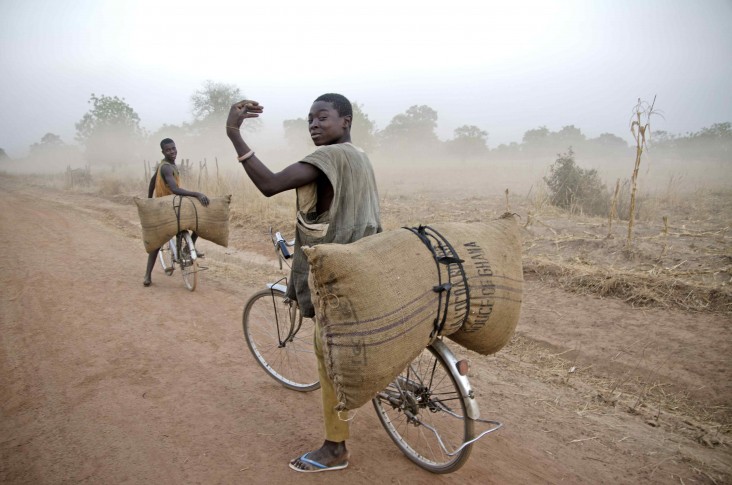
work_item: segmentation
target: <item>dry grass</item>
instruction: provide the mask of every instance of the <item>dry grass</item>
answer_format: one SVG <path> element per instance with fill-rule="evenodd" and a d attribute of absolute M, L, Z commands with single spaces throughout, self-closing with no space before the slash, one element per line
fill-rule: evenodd
<path fill-rule="evenodd" d="M 708 446 L 718 446 L 732 431 L 730 420 L 732 412 L 731 406 L 709 405 L 702 401 L 691 399 L 687 392 L 670 390 L 668 384 L 658 381 L 650 375 L 639 375 L 631 370 L 612 377 L 600 376 L 592 370 L 597 363 L 583 361 L 580 350 L 574 349 L 559 352 L 517 333 L 505 348 L 494 357 L 499 365 L 503 365 L 549 384 L 563 386 L 572 386 L 584 397 L 575 403 L 578 414 L 589 412 L 601 412 L 609 407 L 644 417 L 651 426 L 661 421 L 686 428 L 688 433 L 713 441 Z M 473 359 L 480 359 L 475 353 Z"/>
<path fill-rule="evenodd" d="M 426 190 L 428 174 L 422 173 L 410 187 L 395 178 L 381 187 L 382 223 L 386 230 L 427 223 L 450 221 L 481 221 L 498 217 L 508 206 L 520 216 L 524 234 L 524 271 L 575 292 L 622 299 L 630 304 L 678 308 L 687 311 L 707 311 L 732 313 L 732 239 L 729 232 L 732 222 L 732 192 L 700 190 L 683 193 L 683 177 L 671 177 L 665 189 L 657 194 L 639 194 L 633 247 L 627 249 L 612 232 L 622 231 L 620 218 L 608 229 L 608 219 L 595 219 L 570 214 L 550 205 L 546 185 L 537 179 L 524 196 L 506 194 L 506 187 L 493 196 L 479 195 L 473 190 L 462 193 L 451 190 Z M 292 191 L 269 198 L 263 197 L 239 167 L 219 168 L 209 161 L 206 165 L 194 164 L 183 180 L 184 187 L 203 192 L 210 196 L 232 194 L 231 215 L 232 235 L 248 233 L 245 229 L 255 229 L 258 238 L 271 225 L 292 236 L 296 195 Z M 117 173 L 94 174 L 92 187 L 76 187 L 71 190 L 121 198 L 146 197 L 148 184 L 141 167 L 137 177 Z M 34 182 L 64 189 L 64 173 L 33 177 Z M 618 216 L 622 218 L 623 208 L 618 203 Z M 619 200 L 626 198 L 621 186 Z"/>
<path fill-rule="evenodd" d="M 544 257 L 532 257 L 524 260 L 524 272 L 537 274 L 542 280 L 549 279 L 563 288 L 577 293 L 618 298 L 634 306 L 646 306 L 675 307 L 688 311 L 706 311 L 732 313 L 732 291 L 730 287 L 709 286 L 686 282 L 681 279 L 682 275 L 688 276 L 688 272 L 670 270 L 662 267 L 655 267 L 648 271 L 618 270 L 611 267 L 601 267 L 579 262 L 553 262 Z"/>
<path fill-rule="evenodd" d="M 655 207 L 657 216 L 652 220 L 637 220 L 632 247 L 626 247 L 616 233 L 622 230 L 614 224 L 608 235 L 608 221 L 589 218 L 571 218 L 567 215 L 547 211 L 534 217 L 524 233 L 524 266 L 526 274 L 533 274 L 575 292 L 622 299 L 634 305 L 646 305 L 680 309 L 686 311 L 706 311 L 732 313 L 732 231 L 732 192 L 696 190 L 690 193 L 675 191 L 674 199 L 668 200 L 668 193 L 645 198 L 646 206 Z"/>

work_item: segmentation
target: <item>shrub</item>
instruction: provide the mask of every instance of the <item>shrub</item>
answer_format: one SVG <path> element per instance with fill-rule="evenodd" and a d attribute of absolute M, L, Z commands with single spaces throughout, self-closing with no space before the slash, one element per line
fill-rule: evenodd
<path fill-rule="evenodd" d="M 601 181 L 596 170 L 592 169 L 583 169 L 577 166 L 574 159 L 574 153 L 571 146 L 567 153 L 557 155 L 558 157 L 550 169 L 549 177 L 543 177 L 549 189 L 552 205 L 574 212 L 580 212 L 590 215 L 606 215 L 609 205 L 609 195 L 605 186 Z"/>

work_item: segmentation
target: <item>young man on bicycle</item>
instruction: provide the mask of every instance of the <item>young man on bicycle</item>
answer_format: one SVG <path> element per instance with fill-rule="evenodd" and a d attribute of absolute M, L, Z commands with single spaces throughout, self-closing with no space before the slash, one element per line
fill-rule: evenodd
<path fill-rule="evenodd" d="M 148 194 L 148 198 L 156 197 L 160 197 L 173 194 L 184 196 L 196 197 L 203 206 L 208 206 L 209 200 L 204 194 L 197 192 L 186 190 L 180 187 L 180 177 L 178 168 L 175 163 L 177 155 L 177 149 L 174 141 L 169 138 L 165 138 L 160 143 L 164 157 L 159 164 L 149 183 Z M 159 250 L 157 249 L 149 253 L 146 271 L 143 283 L 145 287 L 151 286 L 151 274 L 155 264 Z M 194 231 L 192 238 L 194 242 L 197 237 Z M 199 252 L 199 257 L 203 255 Z"/>
<path fill-rule="evenodd" d="M 381 231 L 379 203 L 373 170 L 369 159 L 361 149 L 351 144 L 350 132 L 353 115 L 351 103 L 343 95 L 330 93 L 318 97 L 313 103 L 308 116 L 310 136 L 318 150 L 277 173 L 273 173 L 264 165 L 241 137 L 240 126 L 246 118 L 258 117 L 264 109 L 257 101 L 245 100 L 232 105 L 227 121 L 226 131 L 247 174 L 259 190 L 268 197 L 287 190 L 297 189 L 297 227 L 292 272 L 288 282 L 287 296 L 297 301 L 304 317 L 315 316 L 308 286 L 308 263 L 301 246 L 327 243 L 346 244 Z M 328 378 L 323 359 L 320 327 L 316 321 L 315 346 L 321 386 L 325 427 L 325 440 L 321 448 L 304 454 L 290 462 L 290 468 L 302 472 L 315 472 L 341 469 L 347 467 L 349 455 L 344 441 L 349 437 L 349 423 L 341 419 L 334 407 L 338 404 L 332 382 Z"/>

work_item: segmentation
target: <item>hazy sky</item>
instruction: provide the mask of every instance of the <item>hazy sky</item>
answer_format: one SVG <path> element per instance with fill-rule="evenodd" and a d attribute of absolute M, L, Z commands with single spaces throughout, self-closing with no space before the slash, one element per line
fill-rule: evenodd
<path fill-rule="evenodd" d="M 607 131 L 627 138 L 629 117 L 638 96 L 649 101 L 655 96 L 665 118 L 655 120 L 655 128 L 681 134 L 732 119 L 732 0 L 438 1 L 263 1 L 47 0 L 0 0 L 0 146 L 12 157 L 21 156 L 47 132 L 57 133 L 66 143 L 74 142 L 75 124 L 88 110 L 90 93 L 123 97 L 135 110 L 147 130 L 191 120 L 190 95 L 208 80 L 233 84 L 265 106 L 264 126 L 279 130 L 283 119 L 305 117 L 313 99 L 324 92 L 339 92 L 361 104 L 380 129 L 413 104 L 427 104 L 439 113 L 439 137 L 449 140 L 458 126 L 473 123 L 489 133 L 489 147 L 520 140 L 525 131 L 545 124 L 552 132 L 572 123 L 591 138 Z"/>

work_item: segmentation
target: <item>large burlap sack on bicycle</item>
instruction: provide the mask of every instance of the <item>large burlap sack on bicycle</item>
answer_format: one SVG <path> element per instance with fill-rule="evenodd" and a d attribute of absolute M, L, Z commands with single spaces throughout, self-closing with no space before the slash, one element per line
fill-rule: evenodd
<path fill-rule="evenodd" d="M 179 230 L 191 230 L 196 232 L 198 236 L 225 247 L 228 245 L 229 227 L 229 210 L 231 195 L 209 198 L 209 204 L 206 208 L 194 197 L 183 197 L 172 195 L 154 198 L 135 198 L 142 229 L 142 237 L 145 249 L 149 253 L 159 248 L 177 234 Z M 180 227 L 176 213 L 176 205 L 180 205 Z"/>
<path fill-rule="evenodd" d="M 334 383 L 340 410 L 352 410 L 361 406 L 392 381 L 430 342 L 435 320 L 438 316 L 438 295 L 433 288 L 438 285 L 438 267 L 431 252 L 415 234 L 404 228 L 370 236 L 348 245 L 325 244 L 303 249 L 310 264 L 309 282 L 321 331 L 326 369 Z M 470 349 L 485 354 L 496 352 L 507 343 L 513 333 L 519 317 L 523 282 L 519 233 L 515 218 L 509 215 L 487 223 L 447 223 L 430 225 L 450 243 L 462 261 L 468 287 L 452 264 L 449 277 L 453 284 L 442 334 Z"/>

